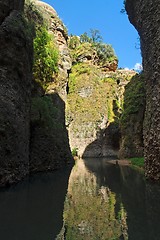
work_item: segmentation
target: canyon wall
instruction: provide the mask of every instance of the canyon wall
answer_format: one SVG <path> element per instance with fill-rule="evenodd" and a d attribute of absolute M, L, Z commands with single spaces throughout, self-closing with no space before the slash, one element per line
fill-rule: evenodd
<path fill-rule="evenodd" d="M 74 153 L 81 157 L 118 157 L 121 135 L 120 120 L 123 109 L 123 102 L 125 87 L 129 82 L 132 76 L 136 74 L 134 71 L 120 70 L 113 70 L 104 71 L 100 66 L 87 61 L 82 62 L 82 59 L 81 62 L 77 62 L 72 68 L 69 78 L 66 114 L 67 124 L 69 131 L 70 146 Z M 123 158 L 126 150 L 122 144 L 123 152 Z M 130 139 L 126 139 L 128 145 L 130 145 Z M 82 51 L 84 47 L 82 44 Z"/>
<path fill-rule="evenodd" d="M 120 120 L 121 137 L 120 144 L 119 154 L 118 154 L 121 159 L 126 158 L 139 157 L 143 157 L 144 148 L 143 139 L 143 123 L 144 119 L 145 103 L 145 86 L 144 80 L 143 73 L 139 74 L 137 74 L 131 78 L 130 82 L 125 86 L 124 96 L 123 111 Z"/>
<path fill-rule="evenodd" d="M 159 1 L 149 0 L 136 0 L 134 1 L 130 0 L 126 0 L 126 10 L 128 14 L 130 22 L 134 25 L 140 35 L 142 56 L 143 58 L 143 63 L 144 75 L 146 87 L 146 107 L 144 125 L 144 147 L 145 165 L 145 169 L 146 177 L 155 180 L 160 180 L 160 6 Z"/>
<path fill-rule="evenodd" d="M 28 27 L 21 13 L 24 1 L 11 1 L 0 1 L 0 185 L 3 185 L 7 183 L 11 183 L 20 179 L 28 173 L 29 169 L 29 122 L 30 116 L 29 117 L 30 104 L 31 85 L 32 53 L 32 40 L 27 31 Z"/>
<path fill-rule="evenodd" d="M 68 72 L 71 67 L 71 61 L 67 45 L 67 40 L 68 36 L 67 31 L 64 25 L 53 8 L 44 2 L 38 1 L 28 3 L 29 13 L 31 17 L 29 21 L 31 24 L 34 20 L 35 28 L 35 32 L 37 35 L 37 29 L 42 29 L 43 32 L 45 28 L 52 40 L 53 45 L 58 54 L 57 72 L 53 72 L 52 76 L 46 80 L 33 78 L 33 85 L 31 97 L 31 111 L 30 144 L 30 171 L 40 171 L 53 170 L 61 167 L 72 161 L 72 157 L 69 145 L 68 133 L 65 124 L 65 102 L 67 94 L 66 90 L 68 79 Z M 34 74 L 34 67 L 33 69 L 33 76 Z"/>
<path fill-rule="evenodd" d="M 28 16 L 33 17 L 32 23 L 24 13 L 24 0 L 10 0 L 0 1 L 0 186 L 9 185 L 20 180 L 32 171 L 43 171 L 56 169 L 63 166 L 67 163 L 71 162 L 72 158 L 69 145 L 68 134 L 65 125 L 65 106 L 66 90 L 68 74 L 71 64 L 69 54 L 67 51 L 67 33 L 64 28 L 54 9 L 47 4 L 37 1 L 37 6 L 32 13 L 34 1 L 26 1 L 29 7 Z M 58 76 L 57 74 L 51 83 L 43 88 L 39 83 L 35 83 L 32 75 L 33 57 L 33 37 L 36 37 L 35 21 L 36 13 L 40 18 L 40 23 L 44 21 L 49 26 L 49 30 L 53 35 L 59 50 Z"/>

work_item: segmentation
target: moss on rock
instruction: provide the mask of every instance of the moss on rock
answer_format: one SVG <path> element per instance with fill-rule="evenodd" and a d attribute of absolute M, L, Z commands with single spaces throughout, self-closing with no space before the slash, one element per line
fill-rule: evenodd
<path fill-rule="evenodd" d="M 144 78 L 143 74 L 138 75 L 138 74 L 131 79 L 130 83 L 126 86 L 124 96 L 124 107 L 122 115 L 120 121 L 121 130 L 122 134 L 121 145 L 119 156 L 122 157 L 139 157 L 143 156 L 143 123 L 144 119 L 145 103 L 145 85 Z"/>

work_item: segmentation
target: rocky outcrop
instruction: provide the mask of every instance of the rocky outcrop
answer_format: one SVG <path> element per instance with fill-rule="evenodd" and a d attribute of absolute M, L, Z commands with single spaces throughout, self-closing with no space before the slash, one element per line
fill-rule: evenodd
<path fill-rule="evenodd" d="M 59 51 L 59 64 L 58 68 L 59 68 L 58 76 L 56 76 L 54 83 L 50 83 L 47 90 L 50 93 L 55 91 L 55 87 L 58 92 L 59 93 L 61 98 L 62 98 L 65 102 L 67 93 L 66 91 L 68 79 L 68 75 L 70 71 L 72 64 L 72 63 L 69 51 L 67 44 L 68 35 L 67 30 L 65 26 L 58 16 L 55 10 L 49 5 L 48 4 L 41 1 L 35 1 L 35 5 L 38 11 L 42 14 L 45 23 L 46 21 L 47 23 L 49 31 L 54 35 L 54 38 Z"/>
<path fill-rule="evenodd" d="M 122 112 L 124 87 L 135 73 L 134 71 L 127 71 L 124 69 L 118 70 L 118 60 L 112 47 L 113 46 L 97 41 L 95 41 L 85 33 L 80 36 L 70 36 L 68 42 L 73 64 L 69 78 L 67 104 L 66 116 L 67 118 L 67 124 L 69 132 L 70 143 L 71 149 L 81 157 L 94 157 L 117 156 L 118 154 L 120 137 L 119 118 Z"/>
<path fill-rule="evenodd" d="M 46 30 L 47 29 L 52 37 L 55 46 L 58 50 L 59 56 L 58 69 L 58 73 L 53 73 L 53 78 L 46 83 L 46 86 L 44 82 L 36 82 L 37 79 L 35 79 L 34 88 L 32 91 L 31 112 L 31 122 L 30 149 L 30 171 L 43 171 L 56 169 L 61 167 L 70 162 L 71 162 L 72 158 L 70 149 L 69 144 L 68 133 L 65 126 L 65 101 L 67 94 L 67 90 L 66 92 L 68 77 L 68 72 L 71 67 L 71 61 L 67 45 L 67 32 L 63 24 L 59 18 L 56 12 L 52 7 L 47 4 L 40 1 L 36 1 L 32 7 L 32 17 L 35 17 L 34 13 L 37 12 L 36 20 L 40 15 L 43 20 L 39 26 L 39 22 L 36 23 L 40 29 L 42 23 L 43 27 L 47 26 Z"/>
<path fill-rule="evenodd" d="M 55 11 L 48 4 L 37 1 L 38 9 L 32 12 L 33 8 L 34 2 L 26 1 L 28 5 L 28 19 L 24 19 L 23 9 L 24 1 L 12 0 L 0 1 L 0 101 L 0 186 L 4 186 L 20 180 L 31 171 L 40 171 L 56 169 L 71 161 L 71 152 L 69 147 L 68 134 L 65 125 L 65 104 L 63 100 L 67 95 L 66 90 L 68 74 L 71 63 L 66 43 L 67 35 L 63 25 L 59 19 Z M 59 77 L 55 76 L 55 80 L 49 84 L 47 90 L 42 88 L 39 83 L 33 82 L 32 75 L 32 57 L 33 53 L 32 42 L 32 36 L 35 34 L 33 24 L 38 20 L 38 24 L 47 23 L 52 34 L 54 34 L 60 54 L 59 61 Z M 29 20 L 33 17 L 33 21 Z"/>
<path fill-rule="evenodd" d="M 32 42 L 27 31 L 27 25 L 21 13 L 23 9 L 23 1 L 5 0 L 7 1 L 0 1 L 0 185 L 4 185 L 19 180 L 25 176 L 29 171 L 29 116 L 30 104 L 31 82 L 32 54 Z"/>
<path fill-rule="evenodd" d="M 115 54 L 114 50 L 111 45 L 106 44 L 98 41 L 93 41 L 93 39 L 86 35 L 87 39 L 83 40 L 81 39 L 83 35 L 83 33 L 80 37 L 78 36 L 70 36 L 68 40 L 68 45 L 69 47 L 73 65 L 79 63 L 87 63 L 91 65 L 94 65 L 101 69 L 101 71 L 106 72 L 112 71 L 116 71 L 118 66 L 118 60 L 116 55 Z"/>
<path fill-rule="evenodd" d="M 119 118 L 122 112 L 124 88 L 131 77 L 135 72 L 126 72 L 122 70 L 112 71 L 106 73 L 99 68 L 99 66 L 92 65 L 87 62 L 83 63 L 78 63 L 72 67 L 72 71 L 69 78 L 67 106 L 66 114 L 67 120 L 67 124 L 69 131 L 70 143 L 71 149 L 76 150 L 79 156 L 88 157 L 100 157 L 117 156 L 118 154 L 120 137 Z"/>
<path fill-rule="evenodd" d="M 155 180 L 160 180 L 160 55 L 159 51 L 160 41 L 160 26 L 159 22 L 160 16 L 160 10 L 159 1 L 147 0 L 136 0 L 134 1 L 130 0 L 126 0 L 126 8 L 130 21 L 136 28 L 140 36 L 141 42 L 141 46 L 143 61 L 143 66 L 146 83 L 146 108 L 144 126 L 144 147 L 145 165 L 145 169 L 146 177 Z"/>

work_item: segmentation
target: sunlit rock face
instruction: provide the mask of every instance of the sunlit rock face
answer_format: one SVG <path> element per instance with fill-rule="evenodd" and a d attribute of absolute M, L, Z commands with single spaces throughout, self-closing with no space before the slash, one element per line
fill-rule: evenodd
<path fill-rule="evenodd" d="M 15 1 L 0 1 L 0 185 L 4 185 L 7 183 L 11 183 L 22 178 L 28 173 L 29 157 L 29 120 L 30 100 L 32 57 L 32 43 L 31 39 L 27 33 L 27 25 L 22 16 L 21 11 L 23 8 L 24 1 L 19 0 Z"/>
<path fill-rule="evenodd" d="M 143 61 L 143 67 L 145 76 L 146 84 L 146 108 L 144 126 L 144 148 L 146 177 L 155 180 L 160 180 L 160 53 L 159 49 L 160 43 L 160 26 L 159 22 L 160 16 L 160 10 L 159 1 L 141 0 L 136 0 L 134 1 L 130 0 L 126 0 L 126 9 L 129 16 L 130 22 L 134 25 L 138 32 L 140 36 L 141 42 L 141 46 Z"/>
<path fill-rule="evenodd" d="M 58 16 L 57 12 L 51 6 L 44 2 L 40 1 L 35 1 L 35 4 L 37 8 L 41 13 L 49 28 L 49 30 L 54 36 L 57 46 L 59 50 L 59 71 L 58 76 L 56 76 L 54 83 L 49 85 L 47 90 L 49 94 L 50 93 L 55 92 L 55 86 L 59 93 L 61 98 L 65 101 L 66 99 L 66 90 L 68 79 L 68 75 L 71 68 L 72 63 L 67 44 L 68 35 L 67 30 L 65 26 Z"/>
<path fill-rule="evenodd" d="M 69 131 L 70 145 L 72 149 L 77 149 L 78 155 L 85 157 L 93 157 L 114 156 L 118 156 L 120 137 L 119 119 L 123 109 L 123 101 L 125 86 L 136 72 L 120 70 L 105 72 L 98 68 L 97 66 L 91 65 L 86 62 L 77 64 L 72 67 L 72 71 L 69 77 L 69 91 L 67 101 L 66 118 L 67 116 L 67 124 Z"/>

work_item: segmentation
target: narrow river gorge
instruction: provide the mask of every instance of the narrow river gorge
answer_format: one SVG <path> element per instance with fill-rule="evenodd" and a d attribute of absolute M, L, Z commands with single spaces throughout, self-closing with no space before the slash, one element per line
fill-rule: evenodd
<path fill-rule="evenodd" d="M 119 65 L 119 59 L 110 43 L 105 43 L 98 29 L 92 29 L 88 32 L 82 32 L 78 35 L 68 34 L 68 30 L 53 7 L 48 4 L 49 0 L 42 1 L 36 0 L 0 0 L 0 171 L 0 240 L 160 240 L 160 203 L 160 109 L 160 23 L 160 9 L 158 1 L 148 0 L 125 0 L 122 12 L 126 10 L 129 20 L 139 33 L 143 70 L 139 72 Z M 143 160 L 143 169 L 133 167 L 128 163 L 134 159 Z M 89 9 L 96 20 L 97 10 L 95 14 Z M 130 34 L 125 37 L 130 42 Z M 121 31 L 115 40 L 120 41 L 119 36 Z M 126 52 L 126 56 L 130 55 L 130 51 Z"/>

